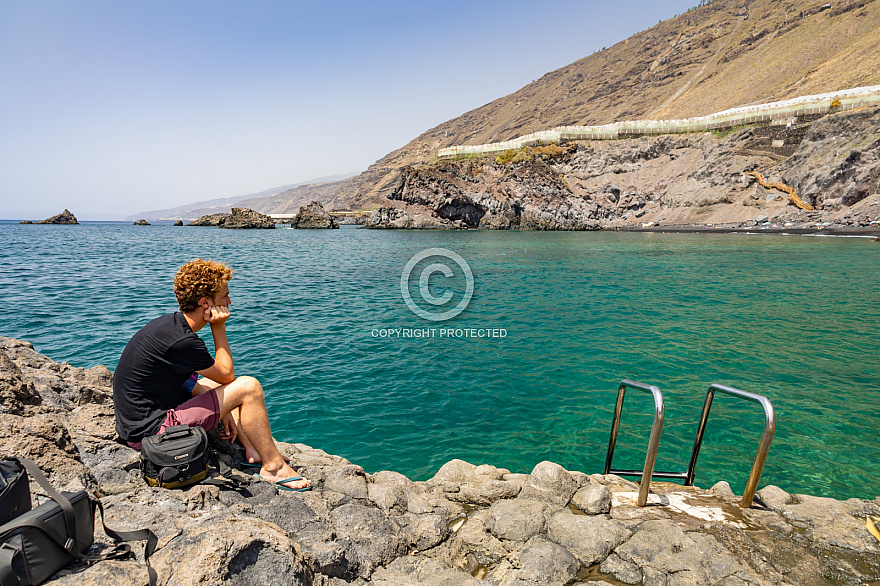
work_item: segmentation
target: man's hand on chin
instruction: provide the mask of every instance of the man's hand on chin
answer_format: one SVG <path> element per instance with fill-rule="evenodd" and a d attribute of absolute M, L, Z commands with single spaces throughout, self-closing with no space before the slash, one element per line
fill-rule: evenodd
<path fill-rule="evenodd" d="M 212 326 L 224 324 L 226 320 L 230 317 L 230 312 L 228 306 L 213 306 L 205 309 L 205 321 Z"/>

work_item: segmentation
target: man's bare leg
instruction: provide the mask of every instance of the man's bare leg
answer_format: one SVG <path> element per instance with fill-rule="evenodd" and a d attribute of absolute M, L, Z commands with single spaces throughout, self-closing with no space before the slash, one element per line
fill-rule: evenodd
<path fill-rule="evenodd" d="M 237 435 L 236 439 L 240 442 L 245 449 L 245 455 L 246 461 L 252 464 L 256 463 L 260 461 L 260 456 L 253 445 L 248 438 L 241 424 L 240 415 L 240 408 L 236 408 L 231 411 L 237 430 Z"/>
<path fill-rule="evenodd" d="M 240 420 L 240 408 L 234 408 L 231 412 L 236 425 L 237 433 L 236 439 L 245 449 L 245 457 L 246 461 L 252 464 L 261 463 L 259 455 L 253 445 L 248 438 L 241 425 Z M 197 396 L 208 390 L 217 388 L 220 384 L 209 379 L 201 378 L 193 391 L 193 396 Z M 289 459 L 282 454 L 284 460 L 289 464 Z"/>
<path fill-rule="evenodd" d="M 259 474 L 266 480 L 277 481 L 299 475 L 286 463 L 276 447 L 272 436 L 262 388 L 258 381 L 252 377 L 243 376 L 228 384 L 215 387 L 220 407 L 220 418 L 234 411 L 240 412 L 237 423 L 263 464 Z M 310 486 L 310 481 L 304 479 L 283 484 L 290 488 L 302 488 Z"/>

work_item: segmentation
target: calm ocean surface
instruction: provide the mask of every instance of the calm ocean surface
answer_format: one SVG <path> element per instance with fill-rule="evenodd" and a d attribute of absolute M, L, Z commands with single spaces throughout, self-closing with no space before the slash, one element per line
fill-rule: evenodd
<path fill-rule="evenodd" d="M 830 496 L 872 498 L 880 494 L 880 290 L 876 267 L 880 246 L 865 239 L 707 234 L 373 231 L 345 227 L 332 231 L 233 231 L 203 228 L 96 223 L 74 226 L 25 226 L 0 222 L 0 283 L 6 316 L 0 335 L 29 340 L 39 352 L 82 368 L 105 363 L 112 371 L 127 340 L 148 320 L 177 308 L 171 282 L 178 266 L 196 257 L 223 260 L 236 271 L 231 283 L 232 317 L 227 324 L 237 373 L 257 376 L 265 387 L 275 436 L 284 441 L 302 442 L 348 458 L 371 472 L 390 468 L 417 480 L 429 478 L 447 459 L 458 458 L 526 472 L 543 459 L 589 473 L 602 472 L 618 382 L 624 377 L 656 385 L 665 393 L 666 418 L 656 470 L 684 470 L 707 386 L 715 381 L 769 396 L 779 421 L 760 486 L 773 483 L 789 491 Z M 715 400 L 696 475 L 696 485 L 707 487 L 723 478 L 740 494 L 744 487 L 764 424 L 759 406 L 719 394 Z M 414 315 L 401 297 L 401 273 L 412 255 L 436 246 L 461 254 L 474 274 L 474 295 L 465 311 L 447 322 L 432 322 Z M 641 468 L 654 406 L 647 394 L 628 392 L 615 461 L 617 467 Z M 456 272 L 448 278 L 437 272 L 427 283 L 433 296 L 452 291 L 455 306 L 465 286 L 460 267 L 447 262 Z M 439 337 L 441 328 L 503 328 L 504 338 Z M 435 337 L 380 337 L 382 329 L 435 329 Z M 420 307 L 418 275 L 433 258 L 417 265 L 410 290 Z M 211 344 L 208 328 L 199 333 Z"/>

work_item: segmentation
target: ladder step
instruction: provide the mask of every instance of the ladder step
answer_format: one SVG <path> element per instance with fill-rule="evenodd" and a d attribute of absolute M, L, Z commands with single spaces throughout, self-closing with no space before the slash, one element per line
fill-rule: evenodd
<path fill-rule="evenodd" d="M 654 471 L 651 478 L 678 479 L 682 479 L 686 480 L 688 476 L 686 472 L 670 472 Z M 638 470 L 611 469 L 606 473 L 621 476 L 636 476 L 640 478 L 643 476 L 643 470 Z"/>

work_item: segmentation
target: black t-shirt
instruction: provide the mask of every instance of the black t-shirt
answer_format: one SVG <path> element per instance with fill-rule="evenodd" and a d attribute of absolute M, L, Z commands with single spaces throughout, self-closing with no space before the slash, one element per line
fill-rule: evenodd
<path fill-rule="evenodd" d="M 140 442 L 142 438 L 157 433 L 168 410 L 176 407 L 192 397 L 182 385 L 195 371 L 207 369 L 214 364 L 214 359 L 208 351 L 203 340 L 192 331 L 181 312 L 160 316 L 148 323 L 132 337 L 121 356 L 113 378 L 113 392 L 116 415 L 116 431 L 122 439 L 129 442 Z"/>

